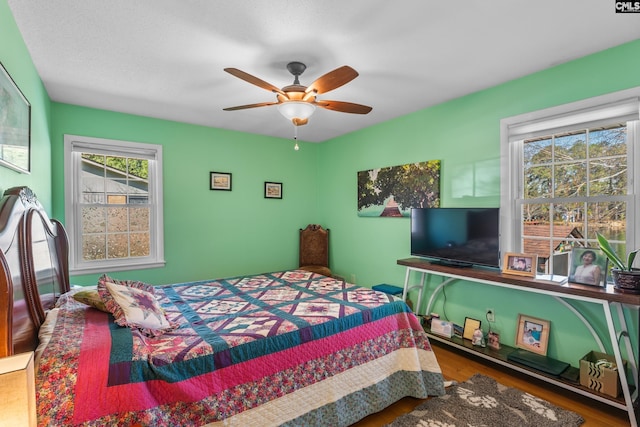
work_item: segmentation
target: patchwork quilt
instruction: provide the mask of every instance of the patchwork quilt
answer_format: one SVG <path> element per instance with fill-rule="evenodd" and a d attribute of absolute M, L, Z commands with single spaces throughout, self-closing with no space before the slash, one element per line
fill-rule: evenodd
<path fill-rule="evenodd" d="M 445 394 L 441 372 L 427 338 L 418 321 L 404 302 L 386 294 L 306 271 L 296 270 L 155 287 L 155 294 L 167 318 L 179 327 L 158 337 L 148 337 L 137 330 L 115 325 L 112 315 L 77 302 L 69 295 L 63 295 L 45 330 L 51 330 L 51 336 L 42 337 L 38 356 L 37 385 L 38 423 L 42 426 L 126 426 L 319 425 L 347 426 L 371 413 L 379 411 L 404 396 L 424 397 Z"/>

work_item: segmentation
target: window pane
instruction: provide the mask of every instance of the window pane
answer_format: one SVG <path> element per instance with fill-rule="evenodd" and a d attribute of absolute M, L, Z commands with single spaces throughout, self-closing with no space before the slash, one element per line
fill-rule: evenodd
<path fill-rule="evenodd" d="M 93 260 L 100 260 L 105 259 L 106 253 L 106 243 L 104 234 L 90 235 L 82 234 L 82 242 L 83 250 L 82 255 L 83 259 L 88 261 Z"/>
<path fill-rule="evenodd" d="M 129 208 L 129 223 L 130 231 L 148 231 L 150 227 L 149 220 L 149 208 Z"/>
<path fill-rule="evenodd" d="M 612 129 L 596 130 L 590 132 L 590 143 L 589 147 L 590 157 L 619 156 L 624 156 L 624 160 L 626 164 L 627 147 L 626 146 L 627 139 L 626 126 L 618 126 Z"/>
<path fill-rule="evenodd" d="M 626 162 L 618 158 L 610 158 L 606 159 L 600 159 L 590 162 L 590 196 L 601 195 L 624 195 L 627 191 L 627 171 Z"/>
<path fill-rule="evenodd" d="M 549 166 L 540 166 L 534 167 L 526 168 L 524 172 L 525 188 L 525 199 L 548 197 L 551 197 L 551 188 L 552 178 L 551 180 L 552 168 Z"/>
<path fill-rule="evenodd" d="M 554 197 L 576 197 L 586 195 L 586 181 L 587 175 L 586 164 L 584 161 L 579 163 L 563 164 L 555 166 L 555 186 Z"/>
<path fill-rule="evenodd" d="M 583 234 L 585 217 L 584 212 L 584 203 L 554 203 L 554 224 L 576 227 L 582 237 Z M 558 237 L 567 237 L 565 235 Z"/>
<path fill-rule="evenodd" d="M 148 179 L 148 160 L 140 159 L 134 159 L 130 158 L 128 161 L 128 171 L 130 177 L 136 177 L 144 179 Z"/>
<path fill-rule="evenodd" d="M 88 233 L 104 233 L 106 230 L 106 211 L 104 208 L 94 207 L 82 207 L 82 230 L 83 234 Z"/>
<path fill-rule="evenodd" d="M 108 259 L 118 258 L 125 258 L 129 256 L 129 240 L 127 234 L 109 234 L 107 237 Z"/>
<path fill-rule="evenodd" d="M 108 222 L 107 220 L 108 226 L 107 228 L 108 232 L 124 232 L 128 231 L 128 208 L 124 207 L 120 207 L 116 208 L 110 207 L 112 208 L 108 208 L 107 214 Z"/>
<path fill-rule="evenodd" d="M 588 212 L 589 234 L 589 238 L 595 238 L 595 233 L 598 232 L 610 239 L 625 241 L 626 223 L 626 202 L 603 202 L 601 203 L 592 203 L 588 204 Z"/>
<path fill-rule="evenodd" d="M 523 148 L 525 166 L 530 166 L 536 164 L 548 163 L 552 161 L 552 138 L 544 138 L 546 139 L 539 140 L 525 141 Z"/>
<path fill-rule="evenodd" d="M 581 133 L 570 135 L 559 136 L 555 138 L 554 155 L 554 161 L 559 162 L 580 160 L 586 158 L 586 132 L 581 132 Z"/>
<path fill-rule="evenodd" d="M 149 256 L 150 252 L 150 237 L 149 233 L 130 233 L 131 245 L 131 256 L 138 256 L 136 257 L 145 256 Z"/>
<path fill-rule="evenodd" d="M 117 157 L 108 156 L 106 159 L 106 178 L 122 178 L 126 176 L 127 166 L 127 159 L 124 157 Z"/>
<path fill-rule="evenodd" d="M 549 223 L 549 213 L 550 205 L 546 203 L 540 204 L 527 203 L 522 205 L 522 223 Z"/>

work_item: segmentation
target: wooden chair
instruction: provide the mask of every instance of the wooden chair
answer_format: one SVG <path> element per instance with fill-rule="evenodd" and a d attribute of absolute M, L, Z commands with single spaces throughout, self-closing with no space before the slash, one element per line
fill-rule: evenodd
<path fill-rule="evenodd" d="M 299 264 L 300 269 L 320 274 L 331 277 L 332 275 L 329 265 L 329 229 L 325 229 L 321 226 L 317 224 L 310 224 L 304 229 L 300 229 Z"/>

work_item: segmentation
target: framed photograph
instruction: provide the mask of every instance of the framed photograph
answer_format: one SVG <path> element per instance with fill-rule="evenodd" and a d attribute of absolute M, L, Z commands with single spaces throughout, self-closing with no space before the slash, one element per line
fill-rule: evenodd
<path fill-rule="evenodd" d="M 17 86 L 2 64 L 0 64 L 0 164 L 21 173 L 30 173 L 30 131 L 31 107 L 29 102 Z"/>
<path fill-rule="evenodd" d="M 282 183 L 272 182 L 265 182 L 264 185 L 264 197 L 267 198 L 282 199 Z"/>
<path fill-rule="evenodd" d="M 526 276 L 535 277 L 536 273 L 537 259 L 537 255 L 518 253 L 505 253 L 502 269 L 502 273 L 514 274 Z"/>
<path fill-rule="evenodd" d="M 608 266 L 608 259 L 604 253 L 598 248 L 579 248 L 573 247 L 571 254 L 571 265 L 569 278 L 569 282 L 594 286 L 602 287 L 606 286 L 606 274 Z"/>
<path fill-rule="evenodd" d="M 487 346 L 492 349 L 496 350 L 500 350 L 501 346 L 500 345 L 500 337 L 498 333 L 494 331 L 490 331 L 488 334 L 487 341 Z"/>
<path fill-rule="evenodd" d="M 518 315 L 518 324 L 516 338 L 516 347 L 520 348 L 539 354 L 546 356 L 548 344 L 550 325 L 549 321 L 520 314 Z"/>
<path fill-rule="evenodd" d="M 216 172 L 210 172 L 210 190 L 220 190 L 231 191 L 232 185 L 232 173 Z"/>
<path fill-rule="evenodd" d="M 476 329 L 479 329 L 481 325 L 481 321 L 479 320 L 468 317 L 465 317 L 463 336 L 464 339 L 472 340 Z"/>

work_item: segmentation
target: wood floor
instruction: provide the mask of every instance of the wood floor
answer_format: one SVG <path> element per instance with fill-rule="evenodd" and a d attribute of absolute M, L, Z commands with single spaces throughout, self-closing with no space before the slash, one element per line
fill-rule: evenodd
<path fill-rule="evenodd" d="M 523 390 L 557 405 L 580 414 L 586 420 L 582 427 L 599 427 L 630 426 L 629 420 L 626 412 L 594 400 L 546 383 L 504 367 L 450 348 L 436 342 L 431 342 L 442 370 L 445 379 L 461 382 L 466 380 L 476 373 L 480 373 L 494 378 L 501 384 Z M 410 412 L 415 406 L 423 402 L 421 399 L 405 398 L 381 412 L 370 416 L 353 425 L 352 427 L 376 427 L 383 426 L 402 414 Z"/>

